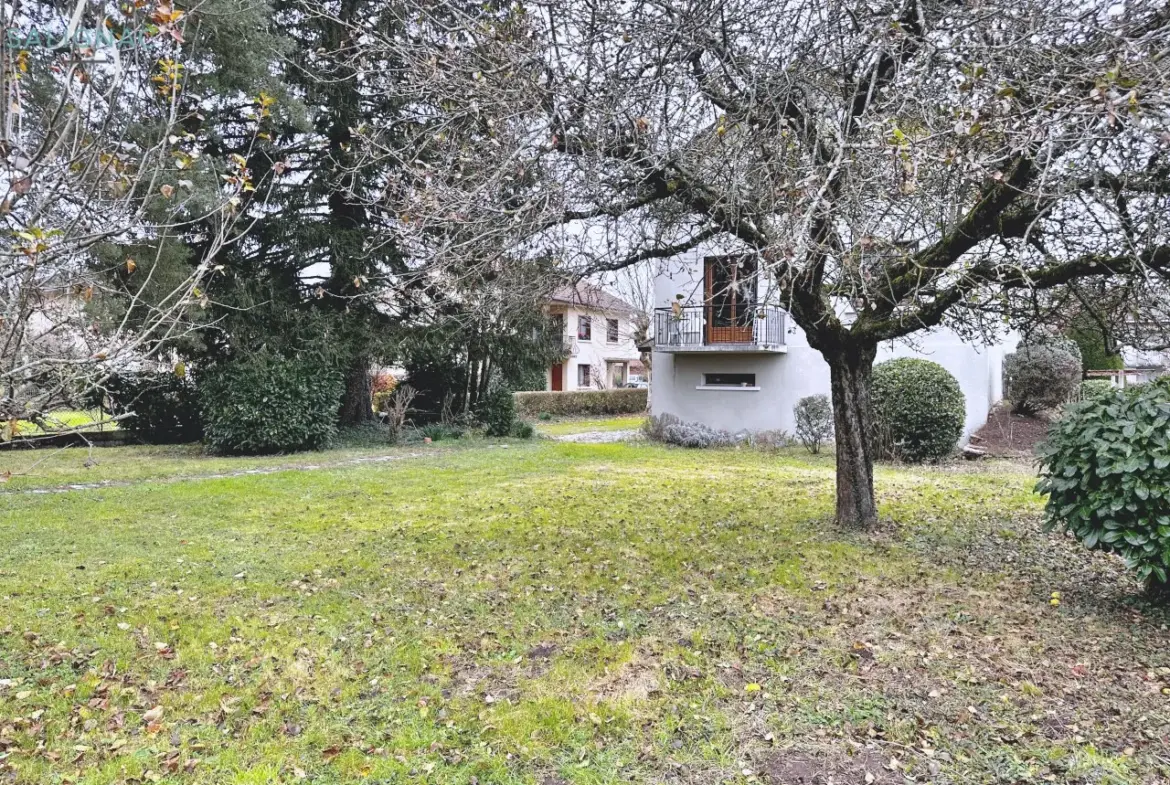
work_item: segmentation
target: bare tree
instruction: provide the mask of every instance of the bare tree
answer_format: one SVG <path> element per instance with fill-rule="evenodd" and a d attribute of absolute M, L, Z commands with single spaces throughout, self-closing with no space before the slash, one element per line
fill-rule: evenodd
<path fill-rule="evenodd" d="M 386 198 L 399 217 L 399 231 L 418 255 L 439 264 L 491 264 L 503 257 L 555 248 L 578 273 L 618 269 L 710 244 L 756 254 L 777 298 L 830 365 L 837 451 L 837 518 L 843 523 L 868 527 L 876 521 L 870 428 L 871 371 L 878 343 L 946 323 L 973 336 L 991 334 L 1037 293 L 1085 279 L 1155 281 L 1170 269 L 1167 222 L 1170 73 L 1170 7 L 1162 0 L 562 0 L 496 7 L 416 0 L 406 3 L 407 35 L 368 44 L 391 49 L 402 70 L 375 88 L 395 91 L 414 116 L 412 129 L 366 129 L 364 155 L 398 158 L 400 176 L 388 184 Z"/>
<path fill-rule="evenodd" d="M 247 219 L 239 209 L 241 194 L 256 190 L 244 158 L 205 157 L 189 127 L 199 116 L 200 100 L 185 97 L 189 61 L 182 46 L 186 15 L 166 1 L 123 6 L 81 1 L 65 6 L 42 3 L 3 6 L 0 66 L 0 221 L 11 244 L 0 248 L 0 417 L 38 420 L 54 408 L 75 403 L 113 371 L 151 359 L 166 342 L 187 330 L 186 314 L 204 298 L 200 286 L 215 270 L 217 253 L 247 230 Z M 253 140 L 268 106 L 261 97 L 250 110 L 255 123 L 238 129 Z M 165 265 L 163 259 L 178 252 L 184 256 L 182 264 Z M 238 96 L 220 96 L 211 100 L 236 100 Z"/>
<path fill-rule="evenodd" d="M 649 378 L 652 369 L 652 352 L 649 347 L 652 339 L 651 330 L 653 313 L 655 306 L 655 277 L 660 268 L 657 260 L 649 260 L 612 272 L 612 285 L 628 303 L 634 306 L 635 311 L 631 316 L 630 339 L 641 349 L 640 360 Z"/>

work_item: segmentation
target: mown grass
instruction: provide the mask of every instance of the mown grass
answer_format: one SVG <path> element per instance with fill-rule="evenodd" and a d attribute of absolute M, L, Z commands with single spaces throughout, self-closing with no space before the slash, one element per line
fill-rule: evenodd
<path fill-rule="evenodd" d="M 26 420 L 13 421 L 7 424 L 5 438 L 46 434 L 64 431 L 82 430 L 87 431 L 118 430 L 118 422 L 108 415 L 98 410 L 60 410 L 45 415 L 43 425 Z"/>
<path fill-rule="evenodd" d="M 549 421 L 539 421 L 535 423 L 538 433 L 549 436 L 559 436 L 598 431 L 638 430 L 646 418 L 643 414 L 617 417 L 600 417 L 594 418 L 586 417 Z"/>
<path fill-rule="evenodd" d="M 202 445 L 137 445 L 114 448 L 73 447 L 56 449 L 12 450 L 0 452 L 0 475 L 6 479 L 0 491 L 9 491 L 80 484 L 89 485 L 172 479 L 336 464 L 386 456 L 411 457 L 439 450 L 438 446 L 419 442 L 397 446 L 381 444 L 337 448 L 324 452 L 269 456 L 221 456 L 209 454 Z M 444 442 L 443 449 L 480 447 L 483 441 Z"/>
<path fill-rule="evenodd" d="M 831 526 L 831 463 L 743 451 L 689 452 L 648 446 L 545 443 L 430 452 L 402 462 L 164 483 L 156 472 L 139 472 L 131 485 L 49 495 L 11 492 L 0 497 L 0 719 L 0 776 L 14 782 L 349 783 L 361 782 L 550 783 L 792 781 L 807 762 L 843 781 L 999 782 L 1035 780 L 1142 783 L 1166 776 L 1165 617 L 1128 599 L 1131 590 L 1114 563 L 1037 534 L 1030 474 L 1012 465 L 882 470 L 878 476 L 886 527 L 874 534 L 843 533 Z M 170 468 L 197 477 L 217 461 L 172 454 Z M 138 451 L 124 465 L 150 460 Z"/>

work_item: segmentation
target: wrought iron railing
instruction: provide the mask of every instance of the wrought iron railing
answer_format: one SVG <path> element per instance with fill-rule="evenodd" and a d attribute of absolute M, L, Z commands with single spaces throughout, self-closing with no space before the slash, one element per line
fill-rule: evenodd
<path fill-rule="evenodd" d="M 655 309 L 655 346 L 663 348 L 675 347 L 679 348 L 728 345 L 740 345 L 783 346 L 785 342 L 785 312 L 774 306 L 749 303 L 725 303 L 706 305 L 686 305 Z"/>

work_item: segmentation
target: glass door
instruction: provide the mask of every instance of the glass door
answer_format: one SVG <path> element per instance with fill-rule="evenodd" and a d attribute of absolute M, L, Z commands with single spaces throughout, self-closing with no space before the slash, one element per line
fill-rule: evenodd
<path fill-rule="evenodd" d="M 708 344 L 729 343 L 752 343 L 753 337 L 754 313 L 757 281 L 755 256 L 737 256 L 709 257 L 705 260 L 705 298 L 706 336 Z"/>

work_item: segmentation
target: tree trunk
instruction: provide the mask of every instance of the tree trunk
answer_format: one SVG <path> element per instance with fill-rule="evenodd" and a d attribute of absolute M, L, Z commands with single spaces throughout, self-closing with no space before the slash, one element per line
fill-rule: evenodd
<path fill-rule="evenodd" d="M 877 517 L 873 478 L 871 387 L 873 362 L 876 356 L 876 346 L 857 348 L 852 347 L 825 354 L 831 368 L 831 384 L 836 446 L 836 516 L 839 524 L 857 528 L 870 528 L 876 525 Z"/>
<path fill-rule="evenodd" d="M 345 376 L 345 389 L 339 416 L 340 424 L 347 426 L 360 425 L 374 420 L 372 399 L 373 389 L 373 379 L 369 371 L 369 362 L 367 358 L 360 357 L 355 359 Z"/>

